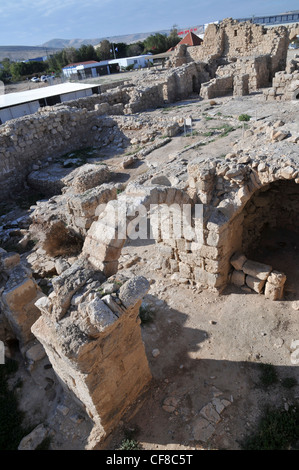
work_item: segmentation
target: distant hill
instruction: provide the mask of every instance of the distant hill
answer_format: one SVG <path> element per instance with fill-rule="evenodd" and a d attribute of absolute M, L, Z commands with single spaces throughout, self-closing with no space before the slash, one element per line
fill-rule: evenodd
<path fill-rule="evenodd" d="M 155 31 L 144 33 L 136 33 L 124 35 L 117 35 L 109 37 L 105 37 L 90 39 L 53 39 L 43 44 L 42 43 L 42 47 L 57 48 L 73 47 L 78 48 L 85 44 L 90 44 L 94 46 L 98 45 L 102 40 L 106 39 L 114 43 L 121 43 L 131 44 L 136 42 L 145 40 L 149 36 L 157 33 L 164 34 L 168 35 L 171 30 L 161 30 L 159 31 Z M 204 25 L 199 25 L 192 28 L 195 34 L 203 34 L 204 30 Z M 190 27 L 178 29 L 178 31 L 184 32 L 185 30 L 189 30 Z"/>
<path fill-rule="evenodd" d="M 26 60 L 38 57 L 42 57 L 55 52 L 59 50 L 58 48 L 42 47 L 26 46 L 0 46 L 0 60 L 1 62 L 4 58 L 8 58 L 12 61 Z"/>
<path fill-rule="evenodd" d="M 41 45 L 43 46 L 41 47 L 56 48 L 62 49 L 68 47 L 73 47 L 78 48 L 85 44 L 98 45 L 102 40 L 106 39 L 114 43 L 118 43 L 122 42 L 128 44 L 136 42 L 145 40 L 149 36 L 153 34 L 159 33 L 164 34 L 169 34 L 171 30 L 162 30 L 164 31 L 159 31 L 144 33 L 139 33 L 123 35 L 107 37 L 96 38 L 92 39 L 78 39 L 80 38 L 72 39 L 53 39 Z"/>

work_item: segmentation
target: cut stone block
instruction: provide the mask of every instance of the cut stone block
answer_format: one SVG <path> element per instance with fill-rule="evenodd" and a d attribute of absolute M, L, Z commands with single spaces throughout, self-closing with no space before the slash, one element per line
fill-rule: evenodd
<path fill-rule="evenodd" d="M 242 270 L 244 264 L 247 260 L 246 256 L 243 254 L 239 252 L 237 252 L 231 257 L 230 262 L 234 268 L 238 271 Z"/>
<path fill-rule="evenodd" d="M 247 275 L 246 278 L 246 282 L 247 286 L 251 288 L 253 290 L 258 293 L 261 293 L 265 284 L 265 280 L 261 280 L 251 276 Z"/>
<path fill-rule="evenodd" d="M 265 287 L 265 296 L 266 298 L 274 301 L 279 300 L 281 300 L 283 297 L 283 286 L 276 286 L 267 281 Z"/>
<path fill-rule="evenodd" d="M 231 278 L 231 283 L 237 286 L 243 286 L 245 283 L 245 274 L 241 271 L 234 270 L 232 273 Z"/>
<path fill-rule="evenodd" d="M 268 265 L 261 263 L 249 260 L 247 260 L 244 264 L 242 269 L 244 273 L 252 277 L 256 278 L 260 280 L 266 280 L 268 277 L 272 269 L 272 267 Z"/>
<path fill-rule="evenodd" d="M 272 271 L 267 280 L 267 282 L 272 284 L 273 286 L 280 287 L 284 286 L 284 285 L 286 281 L 286 275 L 283 273 L 276 271 Z"/>

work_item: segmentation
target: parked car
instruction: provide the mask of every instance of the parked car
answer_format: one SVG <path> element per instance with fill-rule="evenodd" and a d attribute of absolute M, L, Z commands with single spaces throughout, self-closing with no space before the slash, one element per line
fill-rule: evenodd
<path fill-rule="evenodd" d="M 38 77 L 34 77 L 30 80 L 33 82 L 39 82 L 40 81 Z"/>
<path fill-rule="evenodd" d="M 40 81 L 45 82 L 47 82 L 48 77 L 44 75 L 42 77 L 41 75 Z"/>

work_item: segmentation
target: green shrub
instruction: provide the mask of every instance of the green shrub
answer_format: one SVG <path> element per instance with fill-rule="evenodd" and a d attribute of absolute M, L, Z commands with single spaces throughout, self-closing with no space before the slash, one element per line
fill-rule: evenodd
<path fill-rule="evenodd" d="M 17 450 L 19 444 L 23 437 L 28 434 L 31 430 L 25 429 L 22 424 L 24 416 L 23 412 L 20 411 L 18 407 L 18 402 L 15 389 L 10 390 L 8 386 L 8 380 L 9 376 L 17 371 L 18 367 L 17 362 L 7 358 L 5 365 L 0 365 L 0 450 Z"/>
<path fill-rule="evenodd" d="M 147 306 L 141 306 L 139 310 L 139 317 L 141 321 L 141 324 L 145 324 L 153 322 L 154 318 L 154 312 Z"/>
<path fill-rule="evenodd" d="M 277 373 L 275 367 L 271 364 L 262 364 L 264 363 L 258 365 L 261 373 L 260 376 L 260 382 L 262 386 L 267 387 L 274 384 L 278 382 L 278 378 Z"/>
<path fill-rule="evenodd" d="M 286 377 L 286 378 L 282 380 L 282 386 L 289 389 L 297 385 L 297 380 L 293 377 Z"/>
<path fill-rule="evenodd" d="M 249 121 L 251 117 L 252 116 L 250 116 L 247 114 L 242 114 L 238 117 L 239 121 Z"/>
<path fill-rule="evenodd" d="M 133 439 L 124 439 L 121 444 L 120 448 L 117 450 L 140 450 L 141 448 L 140 444 L 135 440 Z"/>
<path fill-rule="evenodd" d="M 254 434 L 245 439 L 241 445 L 244 450 L 285 450 L 290 449 L 291 446 L 297 446 L 297 442 L 299 438 L 299 409 L 297 406 L 293 406 L 286 410 L 283 408 L 267 408 L 259 422 L 257 430 Z"/>

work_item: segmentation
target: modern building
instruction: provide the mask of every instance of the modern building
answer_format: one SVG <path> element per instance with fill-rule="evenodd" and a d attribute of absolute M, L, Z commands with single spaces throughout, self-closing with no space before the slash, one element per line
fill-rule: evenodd
<path fill-rule="evenodd" d="M 295 11 L 286 12 L 281 14 L 273 15 L 257 16 L 253 16 L 250 18 L 243 18 L 237 20 L 239 21 L 250 21 L 253 23 L 262 24 L 266 26 L 274 26 L 287 24 L 298 23 L 299 21 L 299 10 L 295 10 Z"/>
<path fill-rule="evenodd" d="M 100 87 L 89 84 L 68 83 L 56 84 L 58 85 L 47 86 L 31 90 L 20 92 L 6 94 L 0 96 L 0 124 L 2 124 L 9 120 L 31 114 L 37 112 L 39 108 L 47 106 L 52 106 L 56 104 L 100 93 Z"/>
<path fill-rule="evenodd" d="M 131 65 L 135 69 L 146 67 L 148 65 L 148 61 L 152 58 L 151 54 L 137 56 L 101 61 L 100 62 L 94 61 L 89 61 L 69 64 L 62 69 L 63 74 L 66 78 L 75 79 L 83 79 L 106 75 L 119 72 L 123 68 L 125 68 Z"/>
<path fill-rule="evenodd" d="M 121 69 L 129 66 L 133 66 L 134 69 L 143 68 L 147 66 L 148 65 L 148 61 L 152 61 L 154 55 L 150 54 L 145 54 L 147 55 L 142 55 L 129 57 L 110 60 L 109 59 L 108 64 L 118 64 Z"/>
<path fill-rule="evenodd" d="M 92 60 L 83 62 L 69 64 L 62 69 L 63 74 L 66 78 L 83 79 L 105 75 L 112 73 L 117 71 L 115 66 L 110 68 L 108 61 L 97 62 L 97 61 Z"/>

